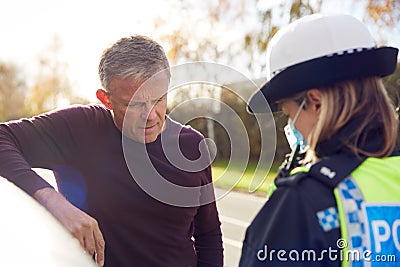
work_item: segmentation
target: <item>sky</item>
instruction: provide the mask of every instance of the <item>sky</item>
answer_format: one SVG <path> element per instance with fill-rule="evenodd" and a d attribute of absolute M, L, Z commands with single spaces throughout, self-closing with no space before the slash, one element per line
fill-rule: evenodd
<path fill-rule="evenodd" d="M 126 1 L 120 0 L 106 1 L 102 0 L 94 1 L 70 0 L 66 1 L 54 0 L 1 0 L 0 17 L 0 32 L 1 36 L 0 49 L 0 60 L 15 63 L 27 72 L 27 77 L 34 71 L 40 54 L 50 46 L 55 35 L 60 39 L 62 46 L 60 52 L 60 60 L 67 63 L 68 76 L 74 89 L 79 94 L 94 100 L 95 90 L 101 87 L 97 72 L 97 67 L 102 51 L 111 44 L 124 36 L 135 34 L 151 35 L 153 24 L 153 17 L 166 10 L 163 6 L 166 1 L 158 0 L 144 1 L 136 0 Z"/>
<path fill-rule="evenodd" d="M 96 102 L 95 90 L 101 87 L 98 77 L 97 68 L 101 53 L 108 46 L 122 37 L 134 34 L 140 34 L 147 35 L 153 38 L 155 30 L 154 26 L 156 18 L 161 16 L 166 19 L 171 26 L 177 23 L 182 23 L 182 20 L 174 7 L 180 0 L 115 0 L 111 1 L 101 0 L 96 1 L 72 0 L 0 0 L 0 32 L 1 36 L 0 49 L 0 61 L 16 63 L 25 72 L 27 82 L 36 70 L 39 55 L 47 50 L 54 37 L 58 37 L 62 45 L 59 56 L 61 61 L 67 63 L 67 74 L 75 93 Z M 326 10 L 335 10 L 339 12 L 347 11 L 352 8 L 349 1 L 326 0 Z M 263 5 L 278 5 L 283 0 L 265 0 Z M 391 38 L 388 43 L 399 47 L 400 43 L 397 39 L 393 42 Z M 352 10 L 353 15 L 360 16 L 363 11 L 357 10 Z M 200 7 L 194 14 L 203 12 Z M 189 31 L 192 25 L 188 24 Z"/>

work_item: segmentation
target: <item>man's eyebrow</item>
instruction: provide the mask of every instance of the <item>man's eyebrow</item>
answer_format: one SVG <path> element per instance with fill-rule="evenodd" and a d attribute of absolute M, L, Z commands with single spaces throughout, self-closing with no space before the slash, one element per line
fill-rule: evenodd
<path fill-rule="evenodd" d="M 155 99 L 143 100 L 136 100 L 132 99 L 129 103 L 144 103 L 148 101 L 157 101 L 159 100 L 164 99 L 168 96 L 165 94 L 159 97 L 153 98 Z"/>

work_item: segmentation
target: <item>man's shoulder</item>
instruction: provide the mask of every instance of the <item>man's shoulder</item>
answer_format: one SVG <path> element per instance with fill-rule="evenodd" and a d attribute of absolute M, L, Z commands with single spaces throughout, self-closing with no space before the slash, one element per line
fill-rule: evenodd
<path fill-rule="evenodd" d="M 95 121 L 103 119 L 110 118 L 111 116 L 110 111 L 101 106 L 97 104 L 90 104 L 84 105 L 80 104 L 77 104 L 57 109 L 51 111 L 38 116 L 36 117 L 56 117 L 61 118 L 67 121 L 79 119 L 87 121 Z"/>
<path fill-rule="evenodd" d="M 204 139 L 204 136 L 197 130 L 193 128 L 189 125 L 184 125 L 177 121 L 176 121 L 169 117 L 168 116 L 166 120 L 169 128 L 170 126 L 172 131 L 172 132 L 179 133 L 180 138 L 185 138 L 196 139 L 200 140 Z"/>
<path fill-rule="evenodd" d="M 95 127 L 96 128 L 101 125 L 108 125 L 112 120 L 112 116 L 110 111 L 99 105 L 92 104 L 90 105 L 85 105 L 77 104 L 66 107 L 55 109 L 32 117 L 28 119 L 26 118 L 14 121 L 9 121 L 10 125 L 31 125 L 37 127 L 54 127 L 58 128 L 63 127 L 86 129 Z"/>
<path fill-rule="evenodd" d="M 83 113 L 92 114 L 101 113 L 105 113 L 110 112 L 100 105 L 96 104 L 84 104 L 86 105 L 80 104 L 75 104 L 69 106 L 56 109 L 55 109 L 44 114 L 60 114 Z"/>

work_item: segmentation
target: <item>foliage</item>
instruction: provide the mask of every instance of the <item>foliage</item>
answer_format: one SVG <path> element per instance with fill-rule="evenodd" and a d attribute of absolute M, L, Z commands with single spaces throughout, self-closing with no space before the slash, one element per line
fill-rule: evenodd
<path fill-rule="evenodd" d="M 398 116 L 400 115 L 400 62 L 398 62 L 396 72 L 391 75 L 384 78 L 383 81 L 385 87 L 388 91 L 390 96 L 393 101 L 394 105 L 395 105 Z M 400 148 L 400 135 L 399 133 L 397 144 Z M 400 130 L 399 128 L 399 132 L 400 134 Z"/>
<path fill-rule="evenodd" d="M 228 189 L 233 188 L 237 190 L 245 192 L 249 192 L 250 185 L 253 179 L 257 165 L 255 162 L 250 162 L 244 170 L 241 169 L 234 165 L 228 168 L 228 161 L 218 160 L 213 163 L 212 168 L 213 181 L 215 185 Z M 277 170 L 277 166 L 272 166 L 267 175 L 259 187 L 257 188 L 256 193 L 262 196 L 266 196 L 266 194 L 270 189 L 271 184 L 276 176 Z"/>
<path fill-rule="evenodd" d="M 190 61 L 201 60 L 209 60 L 231 66 L 240 70 L 250 77 L 262 77 L 265 69 L 265 54 L 268 43 L 274 34 L 284 25 L 303 16 L 322 11 L 328 1 L 318 0 L 301 0 L 279 1 L 257 0 L 244 1 L 240 0 L 220 0 L 218 1 L 202 1 L 200 5 L 198 1 L 181 1 L 176 7 L 176 12 L 181 18 L 181 22 L 173 27 L 171 31 L 166 31 L 170 14 L 158 21 L 155 28 L 161 32 L 160 38 L 166 45 L 166 49 L 173 64 Z M 380 29 L 396 29 L 400 14 L 400 0 L 354 0 L 352 1 L 334 1 L 339 3 L 350 3 L 354 10 L 366 10 L 364 20 Z M 259 143 L 259 133 L 256 133 L 252 116 L 244 112 L 245 102 L 239 102 L 222 93 L 219 99 L 233 108 L 242 119 L 250 135 L 251 156 L 256 159 Z M 214 123 L 214 127 L 212 131 L 218 150 L 217 158 L 225 158 L 229 157 L 230 142 L 223 128 Z M 289 149 L 282 130 L 283 126 L 286 122 L 284 118 L 277 116 L 274 121 L 277 126 L 277 148 L 276 160 L 280 161 Z M 206 118 L 197 118 L 189 123 L 195 128 L 201 131 L 205 136 L 209 137 L 210 128 Z M 399 88 L 398 69 L 397 73 L 384 80 L 386 86 L 394 95 L 399 94 Z M 192 92 L 176 99 L 196 98 L 196 93 Z M 235 29 L 235 38 L 231 38 L 232 34 L 231 29 Z M 215 40 L 224 40 L 223 46 Z M 199 109 L 208 110 L 207 104 Z M 378 39 L 378 43 L 385 42 Z M 385 38 L 380 35 L 376 38 Z M 235 61 L 240 58 L 240 62 Z"/>
<path fill-rule="evenodd" d="M 400 18 L 400 0 L 368 0 L 366 4 L 366 9 L 370 18 L 372 18 L 374 22 L 379 24 L 382 27 L 396 27 L 395 22 L 398 22 Z"/>
<path fill-rule="evenodd" d="M 10 63 L 0 62 L 0 121 L 3 121 L 18 118 L 23 115 L 24 98 L 24 94 L 26 90 L 26 85 L 21 76 L 17 66 Z"/>
<path fill-rule="evenodd" d="M 67 65 L 58 59 L 60 52 L 61 44 L 58 38 L 54 37 L 51 44 L 41 55 L 38 60 L 38 64 L 37 73 L 33 80 L 33 84 L 29 85 L 26 78 L 23 74 L 22 69 L 11 63 L 0 62 L 0 121 L 6 121 L 23 117 L 28 117 L 42 113 L 63 105 L 74 103 L 87 103 L 87 100 L 77 97 L 72 94 L 68 78 L 66 75 Z"/>
<path fill-rule="evenodd" d="M 235 36 L 237 30 L 244 26 L 246 17 L 242 14 L 248 14 L 248 9 L 252 8 L 252 4 L 256 0 L 237 0 L 199 1 L 190 0 L 173 2 L 175 5 L 173 14 L 167 13 L 162 17 L 157 18 L 154 24 L 155 34 L 157 35 L 167 51 L 168 57 L 173 65 L 194 61 L 204 60 L 219 61 L 219 63 L 231 64 L 238 59 L 230 55 L 243 55 L 241 41 L 241 36 Z M 171 16 L 174 16 L 175 23 L 171 23 Z"/>

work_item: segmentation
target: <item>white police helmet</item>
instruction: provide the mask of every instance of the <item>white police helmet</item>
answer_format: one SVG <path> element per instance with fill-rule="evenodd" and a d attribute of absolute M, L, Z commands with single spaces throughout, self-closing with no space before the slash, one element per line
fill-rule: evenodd
<path fill-rule="evenodd" d="M 301 18 L 278 31 L 272 39 L 267 48 L 267 83 L 251 97 L 248 108 L 250 112 L 267 112 L 265 106 L 267 101 L 274 111 L 276 101 L 292 96 L 308 89 L 317 88 L 338 82 L 359 78 L 373 76 L 383 77 L 393 73 L 396 69 L 398 48 L 389 47 L 377 47 L 375 41 L 364 24 L 357 19 L 349 15 L 327 15 L 315 14 Z"/>

